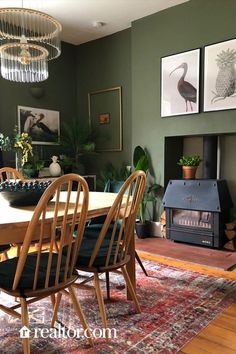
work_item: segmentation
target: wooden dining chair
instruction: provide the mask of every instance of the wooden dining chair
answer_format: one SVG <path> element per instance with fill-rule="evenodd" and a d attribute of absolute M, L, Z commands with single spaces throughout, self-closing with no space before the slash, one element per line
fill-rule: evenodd
<path fill-rule="evenodd" d="M 85 228 L 85 237 L 89 239 L 92 238 L 97 238 L 99 233 L 100 232 L 106 217 L 107 216 L 101 216 L 91 219 L 87 226 Z M 114 193 L 118 193 L 125 181 L 112 180 L 108 180 L 104 188 L 104 192 Z M 137 252 L 135 250 L 135 258 L 145 275 L 148 276 L 148 274 Z M 110 294 L 109 275 L 109 271 L 106 275 L 107 298 L 108 299 L 110 299 Z M 109 230 L 105 238 L 109 238 L 111 235 L 110 230 Z M 119 232 L 119 228 L 117 228 L 117 233 Z"/>
<path fill-rule="evenodd" d="M 8 258 L 7 250 L 8 251 L 9 251 L 11 247 L 11 245 L 9 244 L 5 244 L 7 245 L 0 245 L 0 261 L 5 260 L 9 259 Z"/>
<path fill-rule="evenodd" d="M 0 168 L 0 182 L 11 179 L 15 180 L 19 179 L 20 180 L 24 180 L 24 176 L 17 170 L 13 168 L 9 167 L 2 167 L 4 168 Z M 11 247 L 11 245 L 8 244 L 0 246 L 0 259 L 8 259 L 8 255 L 7 252 Z"/>
<path fill-rule="evenodd" d="M 100 233 L 96 239 L 88 239 L 84 237 L 80 245 L 76 267 L 78 271 L 85 271 L 91 273 L 94 284 L 91 288 L 88 283 L 88 279 L 80 282 L 73 283 L 73 287 L 89 289 L 95 291 L 98 301 L 103 327 L 107 329 L 107 322 L 103 297 L 100 286 L 99 274 L 103 273 L 116 271 L 120 270 L 124 277 L 126 285 L 130 293 L 135 306 L 136 311 L 140 313 L 140 307 L 137 299 L 136 294 L 127 271 L 126 266 L 130 259 L 129 250 L 129 246 L 134 234 L 134 225 L 138 208 L 143 195 L 146 181 L 146 174 L 142 171 L 136 171 L 127 179 L 121 188 L 113 204 L 108 213 Z M 106 237 L 108 230 L 111 232 L 111 236 L 108 240 Z M 117 228 L 119 229 L 117 236 Z"/>
<path fill-rule="evenodd" d="M 87 182 L 81 176 L 74 174 L 68 174 L 58 178 L 46 189 L 35 209 L 31 220 L 28 226 L 22 247 L 21 252 L 19 256 L 0 263 L 0 288 L 9 295 L 16 297 L 20 299 L 20 303 L 9 308 L 1 304 L 0 309 L 22 320 L 22 326 L 29 327 L 28 305 L 43 298 L 57 294 L 64 289 L 68 288 L 75 310 L 81 321 L 83 327 L 89 334 L 89 329 L 72 285 L 77 280 L 78 276 L 75 268 L 78 252 L 84 229 L 87 216 L 89 194 Z M 37 234 L 38 244 L 37 250 L 33 253 L 28 253 L 32 240 L 36 238 Z M 23 338 L 24 354 L 30 353 L 30 345 L 29 338 Z M 43 253 L 42 248 L 44 238 L 50 239 L 49 249 Z M 58 252 L 54 252 L 54 242 L 59 229 L 60 231 L 60 238 L 58 242 Z M 76 192 L 72 192 L 72 187 L 77 183 L 77 188 Z M 21 306 L 21 315 L 15 310 Z M 89 343 L 93 345 L 92 339 L 88 338 Z M 51 324 L 52 326 L 55 321 L 55 315 Z M 54 195 L 54 199 L 50 201 L 52 195 Z M 55 302 L 56 312 L 58 308 Z M 63 201 L 59 198 L 64 198 Z"/>
<path fill-rule="evenodd" d="M 15 180 L 19 179 L 20 180 L 24 180 L 24 176 L 17 170 L 13 168 L 9 167 L 4 167 L 0 169 L 0 182 L 2 182 L 6 180 L 14 179 Z"/>

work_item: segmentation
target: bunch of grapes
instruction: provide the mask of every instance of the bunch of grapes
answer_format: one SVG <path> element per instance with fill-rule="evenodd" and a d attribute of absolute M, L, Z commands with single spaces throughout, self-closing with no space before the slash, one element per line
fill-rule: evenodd
<path fill-rule="evenodd" d="M 40 181 L 36 180 L 28 182 L 25 182 L 20 180 L 15 182 L 7 180 L 0 183 L 0 192 L 2 191 L 6 191 L 10 192 L 19 191 L 19 192 L 24 191 L 43 191 L 50 185 L 52 181 Z"/>

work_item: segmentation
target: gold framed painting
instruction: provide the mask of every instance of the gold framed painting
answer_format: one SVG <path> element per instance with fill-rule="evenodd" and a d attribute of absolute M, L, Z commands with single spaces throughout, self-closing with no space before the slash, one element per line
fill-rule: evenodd
<path fill-rule="evenodd" d="M 95 91 L 88 93 L 88 100 L 89 122 L 91 129 L 96 132 L 97 139 L 96 142 L 96 151 L 122 151 L 122 139 L 122 93 L 121 88 L 119 85 L 118 87 L 114 87 Z"/>

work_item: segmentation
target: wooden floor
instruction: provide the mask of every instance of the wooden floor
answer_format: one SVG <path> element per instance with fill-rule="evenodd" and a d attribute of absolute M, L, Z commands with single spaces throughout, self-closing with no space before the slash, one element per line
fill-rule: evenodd
<path fill-rule="evenodd" d="M 208 247 L 204 247 L 196 246 L 178 242 L 174 242 L 170 240 L 163 238 L 154 238 L 155 242 L 153 244 L 153 238 L 148 238 L 146 239 L 137 239 L 136 244 L 136 248 L 137 250 L 141 249 L 142 251 L 151 252 L 155 250 L 155 254 L 168 258 L 174 259 L 206 266 L 222 270 L 230 270 L 236 266 L 236 252 L 234 251 L 223 250 L 213 249 Z"/>
<path fill-rule="evenodd" d="M 223 312 L 182 349 L 178 354 L 236 354 L 236 302 Z M 156 261 L 166 264 L 176 266 L 181 268 L 194 270 L 200 272 L 215 275 L 222 276 L 228 279 L 236 280 L 236 269 L 230 271 L 226 271 L 207 266 L 201 264 L 199 265 L 188 262 L 161 256 L 158 255 L 158 246 L 159 248 L 158 238 L 149 238 L 144 240 L 137 240 L 137 248 L 139 255 L 144 258 Z"/>

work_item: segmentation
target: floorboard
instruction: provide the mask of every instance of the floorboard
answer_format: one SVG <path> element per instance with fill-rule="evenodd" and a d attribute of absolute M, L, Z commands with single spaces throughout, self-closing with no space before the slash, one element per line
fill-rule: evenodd
<path fill-rule="evenodd" d="M 161 256 L 179 260 L 203 265 L 218 269 L 225 270 L 233 269 L 236 264 L 236 252 L 230 251 L 213 249 L 209 248 L 190 245 L 187 244 L 174 242 L 163 238 L 148 238 L 144 239 L 136 239 L 136 249 L 139 250 L 156 254 Z"/>

